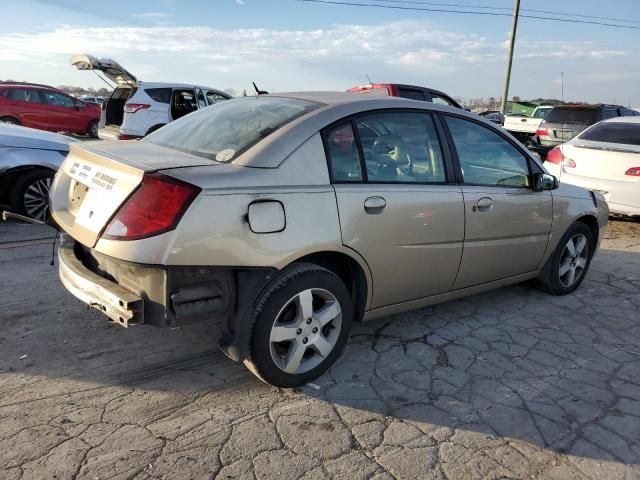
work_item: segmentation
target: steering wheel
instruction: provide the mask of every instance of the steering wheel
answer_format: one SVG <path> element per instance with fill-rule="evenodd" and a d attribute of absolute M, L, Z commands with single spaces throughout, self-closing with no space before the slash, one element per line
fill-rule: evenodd
<path fill-rule="evenodd" d="M 400 175 L 413 175 L 413 165 L 402 138 L 396 135 L 389 134 L 378 137 L 374 140 L 372 147 L 373 151 L 377 158 L 388 160 L 384 162 L 384 167 L 392 167 Z"/>

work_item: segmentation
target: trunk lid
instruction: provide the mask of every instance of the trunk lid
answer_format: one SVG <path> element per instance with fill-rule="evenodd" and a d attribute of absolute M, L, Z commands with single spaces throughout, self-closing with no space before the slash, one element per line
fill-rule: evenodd
<path fill-rule="evenodd" d="M 144 174 L 159 170 L 207 165 L 216 167 L 216 162 L 151 144 L 145 144 L 134 141 L 120 141 L 116 142 L 98 142 L 91 144 L 72 144 L 69 154 L 58 171 L 51 189 L 51 212 L 54 219 L 62 229 L 82 244 L 90 248 L 94 247 L 102 232 L 113 216 L 142 182 Z"/>
<path fill-rule="evenodd" d="M 79 70 L 97 70 L 101 71 L 110 79 L 119 85 L 127 85 L 135 86 L 137 82 L 137 78 L 112 59 L 104 58 L 99 58 L 86 54 L 79 54 L 71 57 L 70 60 L 71 65 L 75 66 Z"/>
<path fill-rule="evenodd" d="M 634 167 L 640 167 L 640 146 L 615 144 L 611 143 L 582 140 L 576 140 L 561 147 L 564 156 L 575 161 L 576 166 L 572 168 L 565 168 L 565 171 L 571 174 L 598 179 L 631 182 L 637 182 L 639 177 L 624 175 L 627 170 Z"/>

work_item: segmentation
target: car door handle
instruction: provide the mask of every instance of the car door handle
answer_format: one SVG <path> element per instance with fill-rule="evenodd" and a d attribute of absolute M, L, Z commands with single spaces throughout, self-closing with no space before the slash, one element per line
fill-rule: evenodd
<path fill-rule="evenodd" d="M 493 203 L 492 199 L 488 197 L 481 197 L 477 202 L 476 204 L 477 210 L 482 211 L 488 211 L 492 209 Z M 474 210 L 475 212 L 475 207 Z"/>
<path fill-rule="evenodd" d="M 374 197 L 369 197 L 365 200 L 364 204 L 364 208 L 367 213 L 372 214 L 377 214 L 381 212 L 386 206 L 386 201 L 383 197 L 377 196 L 372 196 Z"/>

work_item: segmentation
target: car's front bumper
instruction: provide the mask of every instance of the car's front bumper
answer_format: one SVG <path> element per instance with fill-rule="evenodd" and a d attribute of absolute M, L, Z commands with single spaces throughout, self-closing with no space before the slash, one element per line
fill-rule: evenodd
<path fill-rule="evenodd" d="M 103 313 L 112 320 L 126 327 L 131 324 L 148 323 L 161 326 L 173 326 L 204 317 L 225 316 L 233 311 L 235 300 L 235 282 L 232 270 L 212 267 L 169 267 L 139 264 L 119 260 L 98 253 L 79 244 L 68 235 L 63 234 L 58 256 L 59 260 L 59 275 L 64 286 L 81 301 Z"/>

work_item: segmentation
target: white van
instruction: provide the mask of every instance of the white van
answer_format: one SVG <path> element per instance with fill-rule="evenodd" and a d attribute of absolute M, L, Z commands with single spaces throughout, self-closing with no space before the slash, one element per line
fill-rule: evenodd
<path fill-rule="evenodd" d="M 95 70 L 100 71 L 117 85 L 110 97 L 102 103 L 102 111 L 98 133 L 99 139 L 108 140 L 141 138 L 174 120 L 194 111 L 232 97 L 227 94 L 211 87 L 188 84 L 145 82 L 140 81 L 113 60 L 94 57 L 86 54 L 71 56 L 70 63 L 80 70 Z"/>

